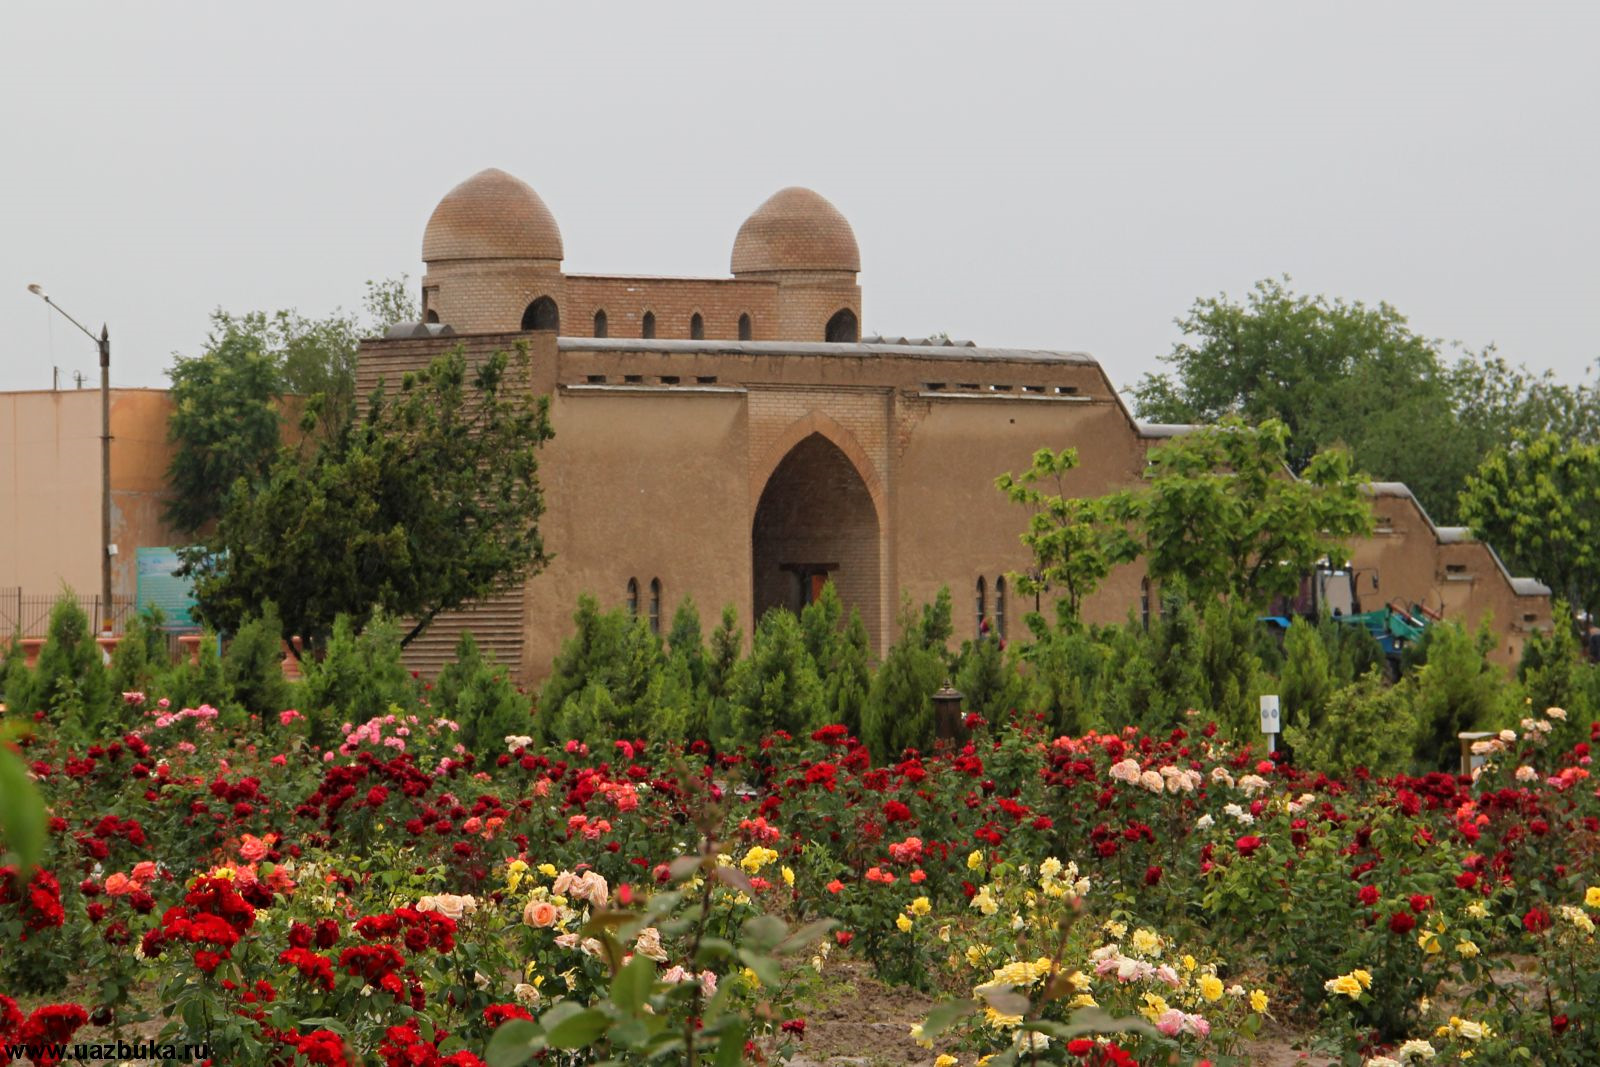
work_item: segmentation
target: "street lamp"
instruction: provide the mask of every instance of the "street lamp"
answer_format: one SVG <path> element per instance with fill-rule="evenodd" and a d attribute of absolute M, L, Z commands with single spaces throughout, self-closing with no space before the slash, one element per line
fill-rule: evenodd
<path fill-rule="evenodd" d="M 101 376 L 101 465 L 102 469 L 101 520 L 101 599 L 104 606 L 101 621 L 102 631 L 108 633 L 113 629 L 111 515 L 111 448 L 109 378 L 110 350 L 108 329 L 104 324 L 98 337 L 53 301 L 40 284 L 34 283 L 27 286 L 28 291 L 38 296 L 98 345 Z"/>

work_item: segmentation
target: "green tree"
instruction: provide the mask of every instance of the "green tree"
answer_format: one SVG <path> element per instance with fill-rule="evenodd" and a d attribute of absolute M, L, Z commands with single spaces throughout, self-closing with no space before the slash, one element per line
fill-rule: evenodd
<path fill-rule="evenodd" d="M 114 694 L 129 692 L 142 692 L 153 698 L 159 695 L 153 691 L 159 677 L 171 667 L 171 660 L 167 635 L 163 630 L 164 615 L 159 607 L 149 605 L 126 620 L 123 635 L 112 656 L 110 667 L 110 683 Z"/>
<path fill-rule="evenodd" d="M 168 440 L 175 446 L 167 477 L 174 493 L 166 509 L 166 519 L 180 530 L 192 534 L 211 524 L 222 514 L 225 499 L 238 481 L 255 485 L 266 476 L 279 445 L 281 423 L 276 403 L 282 392 L 281 369 L 246 336 L 226 327 L 220 335 L 214 333 L 203 358 L 180 359 L 170 370 L 173 411 L 168 424 Z"/>
<path fill-rule="evenodd" d="M 946 644 L 953 632 L 950 591 L 945 587 L 932 605 L 924 605 L 919 614 L 908 600 L 903 604 L 900 619 L 902 638 L 889 650 L 875 675 L 863 715 L 861 737 L 877 758 L 886 760 L 897 756 L 907 747 L 925 747 L 934 741 L 935 725 L 932 695 L 949 679 L 950 665 Z"/>
<path fill-rule="evenodd" d="M 175 448 L 168 476 L 175 495 L 167 507 L 167 519 L 185 533 L 200 531 L 221 516 L 226 496 L 242 477 L 249 486 L 264 480 L 276 456 L 281 436 L 282 396 L 288 394 L 304 398 L 309 425 L 324 439 L 334 438 L 353 414 L 355 373 L 359 338 L 417 317 L 417 308 L 403 277 L 366 283 L 365 318 L 338 310 L 321 319 L 310 319 L 293 310 L 236 314 L 219 309 L 213 312 L 206 346 L 199 357 L 178 357 L 169 371 L 174 409 L 167 432 Z"/>
<path fill-rule="evenodd" d="M 995 484 L 1012 501 L 1030 509 L 1029 525 L 1020 538 L 1034 555 L 1035 565 L 1031 572 L 1014 576 L 1017 589 L 1026 596 L 1058 591 L 1066 607 L 1068 620 L 1077 621 L 1084 598 L 1094 591 L 1115 565 L 1133 560 L 1138 546 L 1126 526 L 1125 495 L 1117 494 L 1096 498 L 1074 498 L 1066 495 L 1068 476 L 1079 464 L 1077 449 L 1068 448 L 1057 452 L 1045 447 L 1034 454 L 1032 467 L 1018 475 L 1003 473 Z"/>
<path fill-rule="evenodd" d="M 538 724 L 543 738 L 561 740 L 574 737 L 590 740 L 635 736 L 649 728 L 650 686 L 663 667 L 661 643 L 644 622 L 621 608 L 602 613 L 593 597 L 582 596 L 574 617 L 575 633 L 564 643 L 540 695 Z"/>
<path fill-rule="evenodd" d="M 398 625 L 390 616 L 371 616 L 365 629 L 358 633 L 351 618 L 341 615 L 336 618 L 322 658 L 307 660 L 300 694 L 303 710 L 312 721 L 312 742 L 329 746 L 337 741 L 332 728 L 336 722 L 359 722 L 390 713 L 391 709 L 413 714 L 420 706 L 420 695 L 415 681 L 401 659 Z"/>
<path fill-rule="evenodd" d="M 276 715 L 289 707 L 289 685 L 282 672 L 283 651 L 282 626 L 275 605 L 268 600 L 257 613 L 246 617 L 229 642 L 223 657 L 223 674 L 233 700 L 249 714 L 258 716 L 264 730 L 273 727 Z"/>
<path fill-rule="evenodd" d="M 1298 478 L 1285 476 L 1288 427 L 1273 419 L 1253 428 L 1234 417 L 1176 438 L 1151 451 L 1145 484 L 1123 508 L 1136 525 L 1151 576 L 1166 588 L 1185 591 L 1200 604 L 1224 596 L 1258 607 L 1297 590 L 1302 577 L 1322 558 L 1344 559 L 1349 539 L 1369 532 L 1373 520 L 1359 479 L 1352 473 L 1349 454 L 1335 449 L 1311 456 Z"/>
<path fill-rule="evenodd" d="M 432 701 L 437 711 L 458 724 L 462 743 L 481 756 L 504 751 L 504 739 L 509 736 L 529 736 L 533 735 L 532 700 L 512 682 L 506 669 L 484 653 L 470 632 L 463 631 L 456 645 L 453 660 L 441 670 L 434 683 Z"/>
<path fill-rule="evenodd" d="M 1474 636 L 1455 623 L 1438 623 L 1428 628 L 1420 651 L 1425 661 L 1406 682 L 1416 734 L 1416 759 L 1426 769 L 1453 770 L 1459 766 L 1458 733 L 1497 725 L 1507 706 L 1507 683 L 1503 672 L 1484 657 L 1495 640 L 1487 626 Z"/>
<path fill-rule="evenodd" d="M 201 615 L 214 626 L 233 630 L 256 605 L 271 599 L 280 608 L 285 637 L 296 633 L 314 641 L 329 633 L 336 615 L 347 614 L 358 631 L 376 610 L 417 620 L 400 640 L 409 645 L 437 615 L 515 583 L 542 569 L 547 560 L 538 527 L 544 504 L 537 478 L 537 448 L 550 437 L 547 400 L 527 390 L 527 347 L 495 353 L 470 370 L 461 349 L 438 357 L 423 371 L 406 375 L 392 394 L 380 385 L 359 419 L 309 454 L 282 446 L 266 480 L 252 492 L 233 495 L 214 532 L 185 555 Z"/>
<path fill-rule="evenodd" d="M 774 609 L 764 614 L 753 635 L 751 653 L 733 671 L 727 702 L 727 723 L 720 732 L 724 740 L 754 744 L 779 729 L 796 736 L 823 724 L 823 688 L 816 664 L 807 650 L 798 618 L 785 609 Z"/>
<path fill-rule="evenodd" d="M 800 625 L 807 650 L 816 664 L 824 689 L 824 717 L 828 722 L 846 725 L 854 734 L 860 731 L 862 710 L 871 684 L 870 645 L 867 633 L 858 610 L 852 609 L 847 622 L 835 587 L 831 581 L 825 584 L 820 596 L 804 607 L 800 616 Z"/>
<path fill-rule="evenodd" d="M 1511 446 L 1492 451 L 1467 481 L 1460 498 L 1461 511 L 1477 536 L 1493 545 L 1515 571 L 1536 576 L 1573 606 L 1592 612 L 1600 607 L 1600 445 L 1579 444 L 1550 433 L 1518 437 Z"/>
<path fill-rule="evenodd" d="M 1491 348 L 1446 362 L 1437 343 L 1415 333 L 1401 314 L 1386 303 L 1376 307 L 1296 293 L 1282 280 L 1260 281 L 1241 304 L 1222 296 L 1197 300 L 1178 322 L 1184 336 L 1165 359 L 1171 370 L 1144 378 L 1133 391 L 1140 417 L 1174 423 L 1209 423 L 1234 413 L 1253 423 L 1278 418 L 1291 433 L 1290 463 L 1297 472 L 1320 450 L 1342 445 L 1350 450 L 1356 466 L 1381 478 L 1406 482 L 1436 521 L 1455 522 L 1458 489 L 1488 450 L 1509 440 L 1512 427 L 1575 433 L 1594 441 L 1597 430 L 1597 393 L 1591 385 L 1569 386 L 1509 364 Z"/>
<path fill-rule="evenodd" d="M 1012 658 L 1007 656 L 1002 642 L 992 637 L 982 637 L 964 643 L 955 668 L 955 687 L 962 693 L 964 710 L 977 713 L 992 723 L 1005 721 L 1011 713 L 1023 705 L 1027 689 L 1027 683 Z"/>

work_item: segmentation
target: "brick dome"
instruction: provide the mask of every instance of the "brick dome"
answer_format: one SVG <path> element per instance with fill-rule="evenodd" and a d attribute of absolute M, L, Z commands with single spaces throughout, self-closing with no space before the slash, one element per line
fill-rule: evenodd
<path fill-rule="evenodd" d="M 732 273 L 736 275 L 787 270 L 843 271 L 860 272 L 860 256 L 855 237 L 847 220 L 829 201 L 813 191 L 798 187 L 788 187 L 773 195 L 745 220 L 737 234 L 731 258 Z"/>
<path fill-rule="evenodd" d="M 530 186 L 502 170 L 492 168 L 483 170 L 450 190 L 434 209 L 425 229 L 422 252 L 424 262 L 469 259 L 524 259 L 561 261 L 564 257 L 563 243 L 557 223 L 544 202 Z"/>

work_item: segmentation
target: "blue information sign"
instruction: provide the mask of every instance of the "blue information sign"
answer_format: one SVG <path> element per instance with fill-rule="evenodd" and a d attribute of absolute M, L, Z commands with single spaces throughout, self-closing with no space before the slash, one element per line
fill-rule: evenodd
<path fill-rule="evenodd" d="M 163 629 L 176 632 L 192 632 L 200 629 L 193 616 L 195 602 L 191 579 L 175 573 L 183 565 L 176 549 L 169 547 L 141 547 L 136 550 L 137 574 L 136 607 L 141 611 L 152 604 L 160 609 L 164 617 Z"/>

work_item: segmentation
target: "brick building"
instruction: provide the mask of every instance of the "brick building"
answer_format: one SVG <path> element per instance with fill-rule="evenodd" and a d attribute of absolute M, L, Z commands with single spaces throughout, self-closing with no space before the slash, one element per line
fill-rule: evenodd
<path fill-rule="evenodd" d="M 782 189 L 737 228 L 728 278 L 688 279 L 564 273 L 561 230 L 533 189 L 503 171 L 486 170 L 451 190 L 432 213 L 423 238 L 423 324 L 362 345 L 357 386 L 364 391 L 458 343 L 477 356 L 524 341 L 532 352 L 534 388 L 550 396 L 554 438 L 541 453 L 541 475 L 549 506 L 542 529 L 555 562 L 522 587 L 438 622 L 411 650 L 416 666 L 434 669 L 466 626 L 531 681 L 548 672 L 580 593 L 592 593 L 608 606 L 628 605 L 664 630 L 679 599 L 690 594 L 708 617 L 732 603 L 746 626 L 772 605 L 800 607 L 830 578 L 847 606 L 859 609 L 877 651 L 891 644 L 901 597 L 926 602 L 947 585 L 955 596 L 958 638 L 971 637 L 984 617 L 1000 634 L 1019 632 L 1024 605 L 1006 583 L 1031 560 L 1018 538 L 1025 519 L 993 486 L 998 473 L 1026 469 L 1039 446 L 1078 447 L 1083 464 L 1069 476 L 1068 492 L 1093 496 L 1139 479 L 1148 448 L 1182 429 L 1141 425 L 1132 417 L 1098 363 L 1085 354 L 861 337 L 860 254 L 850 225 L 829 202 L 807 189 Z M 1421 510 L 1388 512 L 1396 493 L 1382 488 L 1374 498 L 1391 527 L 1355 553 L 1376 598 L 1439 605 L 1470 625 L 1489 610 L 1503 635 L 1496 658 L 1514 659 L 1527 631 L 1550 623 L 1548 591 L 1478 561 L 1465 583 L 1444 559 L 1464 547 L 1457 532 L 1436 530 Z M 1089 619 L 1109 622 L 1152 609 L 1149 585 L 1136 565 L 1120 569 L 1085 606 Z"/>

